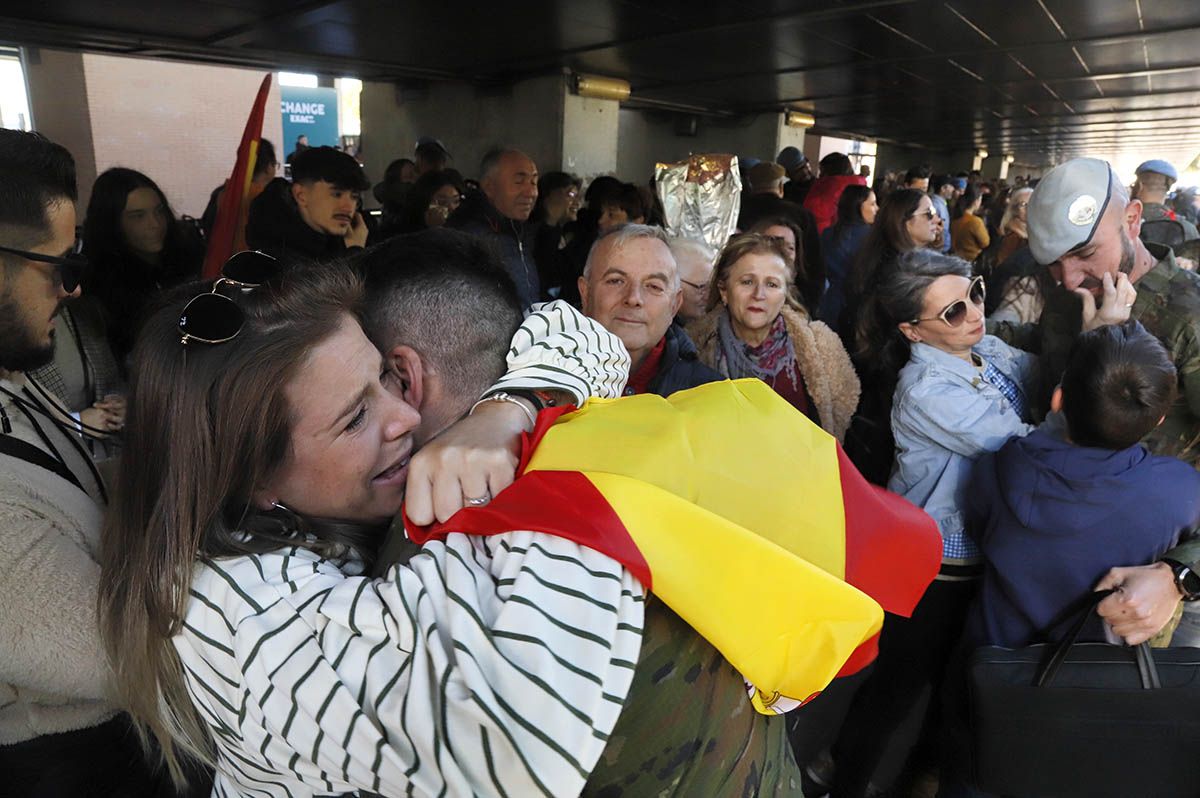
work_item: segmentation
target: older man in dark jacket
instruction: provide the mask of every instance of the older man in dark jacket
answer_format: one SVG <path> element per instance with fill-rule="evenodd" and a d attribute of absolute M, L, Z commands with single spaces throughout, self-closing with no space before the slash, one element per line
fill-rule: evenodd
<path fill-rule="evenodd" d="M 493 245 L 517 287 L 519 301 L 525 309 L 540 299 L 540 279 L 535 261 L 536 227 L 529 219 L 538 195 L 538 172 L 533 160 L 523 152 L 509 149 L 498 149 L 488 153 L 482 160 L 480 174 L 481 193 L 469 195 L 447 221 L 447 226 L 481 237 Z"/>
<path fill-rule="evenodd" d="M 721 375 L 699 361 L 696 347 L 681 327 L 672 323 L 682 303 L 681 285 L 675 260 L 668 246 L 666 235 L 660 228 L 629 223 L 601 237 L 592 248 L 579 284 L 583 312 L 621 339 L 631 355 L 630 377 L 625 394 L 652 393 L 665 396 L 680 390 L 723 379 Z"/>

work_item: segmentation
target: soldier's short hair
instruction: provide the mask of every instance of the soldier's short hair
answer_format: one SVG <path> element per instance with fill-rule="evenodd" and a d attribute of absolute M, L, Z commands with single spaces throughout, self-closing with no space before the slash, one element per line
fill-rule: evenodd
<path fill-rule="evenodd" d="M 1080 335 L 1072 346 L 1068 363 L 1061 382 L 1063 411 L 1071 440 L 1081 446 L 1120 450 L 1136 444 L 1156 427 L 1176 397 L 1177 373 L 1165 347 L 1138 322 L 1130 320 L 1120 325 L 1107 325 Z"/>

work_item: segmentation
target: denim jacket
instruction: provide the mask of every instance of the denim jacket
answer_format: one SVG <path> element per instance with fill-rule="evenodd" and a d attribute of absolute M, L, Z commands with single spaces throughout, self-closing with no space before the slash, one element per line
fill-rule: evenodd
<path fill-rule="evenodd" d="M 1035 428 L 1021 418 L 997 387 L 983 379 L 981 371 L 964 360 L 923 343 L 913 344 L 909 361 L 900 372 L 891 415 L 896 447 L 896 460 L 888 488 L 929 513 L 938 524 L 944 543 L 943 557 L 947 564 L 962 564 L 979 559 L 979 550 L 965 532 L 965 498 L 974 461 L 981 453 L 998 450 L 1010 437 L 1026 435 Z M 1033 397 L 1037 357 L 1013 348 L 992 335 L 985 335 L 972 350 L 1015 383 L 1028 400 Z"/>

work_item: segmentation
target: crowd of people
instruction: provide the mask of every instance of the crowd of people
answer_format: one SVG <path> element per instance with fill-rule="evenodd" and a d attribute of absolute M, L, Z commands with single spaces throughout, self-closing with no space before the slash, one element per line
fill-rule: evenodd
<path fill-rule="evenodd" d="M 869 183 L 840 152 L 813 166 L 794 146 L 745 167 L 736 232 L 718 243 L 668 232 L 655 186 L 546 171 L 518 148 L 496 148 L 465 178 L 440 140 L 426 136 L 373 187 L 381 215 L 362 211 L 369 184 L 355 158 L 330 147 L 296 147 L 284 179 L 269 141 L 259 146 L 240 251 L 204 283 L 199 272 L 224 185 L 200 221 L 179 219 L 154 180 L 130 167 L 99 175 L 79 224 L 73 157 L 41 135 L 2 130 L 0 143 L 0 553 L 0 770 L 11 795 L 758 795 L 909 796 L 932 775 L 943 797 L 982 795 L 971 768 L 965 664 L 971 649 L 1054 640 L 1053 620 L 1084 594 L 1110 587 L 1091 638 L 1200 646 L 1199 581 L 1200 468 L 1200 279 L 1191 268 L 1195 208 L 1167 162 L 1146 161 L 1131 192 L 1104 161 L 1080 157 L 1013 185 L 916 166 Z M 795 424 L 836 441 L 862 477 L 923 511 L 940 534 L 941 567 L 910 616 L 886 614 L 873 664 L 784 715 L 753 711 L 742 676 L 718 646 L 667 606 L 629 563 L 578 535 L 553 534 L 548 521 L 495 513 L 487 533 L 453 526 L 518 480 L 546 413 L 596 397 L 660 396 L 741 378 L 765 383 Z M 803 490 L 807 474 L 744 473 L 775 490 Z"/>

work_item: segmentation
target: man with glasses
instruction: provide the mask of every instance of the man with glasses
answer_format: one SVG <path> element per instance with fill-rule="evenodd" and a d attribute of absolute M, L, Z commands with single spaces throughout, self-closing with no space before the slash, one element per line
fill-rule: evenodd
<path fill-rule="evenodd" d="M 79 428 L 49 391 L 25 374 L 53 359 L 56 316 L 63 301 L 78 294 L 80 262 L 75 257 L 76 189 L 74 160 L 64 148 L 32 133 L 0 129 L 0 333 L 0 641 L 0 766 L 6 795 L 152 794 L 155 788 L 132 730 L 110 700 L 108 667 L 95 622 L 99 536 L 106 497 L 104 485 L 80 439 Z"/>
<path fill-rule="evenodd" d="M 582 276 L 578 281 L 584 315 L 597 321 L 621 340 L 631 357 L 630 376 L 624 392 L 628 395 L 650 393 L 667 396 L 673 392 L 724 379 L 721 375 L 699 361 L 696 347 L 681 327 L 672 323 L 683 302 L 680 275 L 666 235 L 660 228 L 629 223 L 600 237 L 590 251 Z"/>
<path fill-rule="evenodd" d="M 717 255 L 705 241 L 694 238 L 672 237 L 668 240 L 668 245 L 676 262 L 682 290 L 682 302 L 676 316 L 676 321 L 683 326 L 706 315 L 710 279 Z"/>

